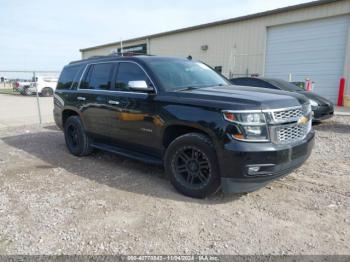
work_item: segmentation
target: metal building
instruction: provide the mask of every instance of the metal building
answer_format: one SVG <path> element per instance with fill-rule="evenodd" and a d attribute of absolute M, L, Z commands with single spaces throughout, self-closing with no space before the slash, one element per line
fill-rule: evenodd
<path fill-rule="evenodd" d="M 288 80 L 291 74 L 293 81 L 304 81 L 309 77 L 315 84 L 315 92 L 320 94 L 336 102 L 338 95 L 339 81 L 341 77 L 345 77 L 347 81 L 346 95 L 350 96 L 350 0 L 321 0 L 303 4 L 221 21 L 132 39 L 123 41 L 123 52 L 129 51 L 159 55 L 186 57 L 190 55 L 195 59 L 204 61 L 221 72 L 228 77 L 247 75 L 257 75 L 269 77 L 276 77 Z M 86 58 L 97 55 L 106 55 L 116 51 L 120 51 L 120 42 L 116 42 L 93 47 L 81 49 L 82 57 Z"/>

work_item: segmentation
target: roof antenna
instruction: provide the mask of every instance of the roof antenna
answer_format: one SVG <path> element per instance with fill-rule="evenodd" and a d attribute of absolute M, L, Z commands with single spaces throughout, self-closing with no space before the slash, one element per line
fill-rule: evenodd
<path fill-rule="evenodd" d="M 123 55 L 123 42 L 121 37 L 120 41 L 121 55 L 122 57 Z"/>

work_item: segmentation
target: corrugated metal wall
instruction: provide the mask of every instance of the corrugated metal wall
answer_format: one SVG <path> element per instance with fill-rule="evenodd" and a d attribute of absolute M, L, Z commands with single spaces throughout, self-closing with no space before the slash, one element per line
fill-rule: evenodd
<path fill-rule="evenodd" d="M 267 28 L 273 26 L 329 17 L 347 14 L 350 14 L 350 0 L 346 0 L 327 4 L 290 11 L 258 18 L 218 25 L 190 31 L 170 34 L 134 42 L 126 42 L 125 45 L 133 45 L 148 42 L 148 46 L 150 54 L 184 57 L 190 55 L 194 58 L 205 62 L 212 66 L 223 66 L 223 75 L 230 76 L 252 74 L 256 74 L 263 75 L 265 70 L 266 40 L 267 42 Z M 102 55 L 109 54 L 111 50 L 120 46 L 118 45 L 112 45 L 83 52 L 83 58 L 89 57 L 93 55 Z M 204 52 L 201 48 L 202 45 L 208 45 L 208 50 Z M 345 68 L 350 68 L 349 63 L 349 59 L 346 59 Z M 348 71 L 343 74 L 350 74 Z"/>
<path fill-rule="evenodd" d="M 116 44 L 114 45 L 110 45 L 82 52 L 82 57 L 83 59 L 88 58 L 94 56 L 104 55 L 108 55 L 112 53 L 111 52 L 120 48 L 120 44 Z M 125 46 L 131 46 L 141 44 L 145 44 L 146 42 L 146 40 L 142 40 L 140 41 L 127 42 L 126 41 Z"/>
<path fill-rule="evenodd" d="M 350 15 L 345 16 L 339 16 L 279 26 L 269 27 L 268 36 L 266 58 L 266 67 L 265 76 L 288 80 L 289 73 L 292 74 L 293 81 L 305 81 L 306 78 L 310 78 L 315 84 L 315 92 L 335 102 L 337 101 L 339 80 L 343 74 L 348 31 L 350 23 Z"/>
<path fill-rule="evenodd" d="M 267 28 L 271 26 L 291 23 L 345 14 L 350 13 L 350 1 L 341 1 L 331 4 L 318 6 L 305 9 L 292 11 L 264 17 L 206 28 L 198 30 L 173 34 L 151 39 L 151 45 L 150 50 L 152 54 L 186 57 L 190 54 L 195 58 L 201 60 L 213 66 L 223 65 L 223 73 L 228 77 L 230 73 L 239 74 L 254 73 L 263 74 L 264 72 L 266 41 L 267 37 Z M 208 45 L 208 51 L 202 51 L 200 45 Z"/>

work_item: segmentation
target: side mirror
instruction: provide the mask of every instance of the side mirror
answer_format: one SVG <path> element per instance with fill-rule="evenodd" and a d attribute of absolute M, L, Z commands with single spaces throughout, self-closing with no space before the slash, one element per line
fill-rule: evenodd
<path fill-rule="evenodd" d="M 128 83 L 128 87 L 133 90 L 138 91 L 150 92 L 154 90 L 153 88 L 148 86 L 146 82 L 147 81 L 141 80 L 137 80 L 139 81 L 129 81 Z"/>

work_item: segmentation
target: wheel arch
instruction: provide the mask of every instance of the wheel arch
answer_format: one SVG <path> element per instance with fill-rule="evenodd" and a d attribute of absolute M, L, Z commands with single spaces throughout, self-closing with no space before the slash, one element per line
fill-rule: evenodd
<path fill-rule="evenodd" d="M 79 112 L 76 110 L 72 108 L 66 108 L 62 110 L 62 126 L 64 127 L 66 121 L 70 116 L 74 116 L 75 115 L 81 117 Z"/>
<path fill-rule="evenodd" d="M 164 128 L 162 135 L 162 144 L 165 149 L 170 145 L 172 141 L 181 136 L 190 133 L 200 133 L 205 135 L 209 137 L 215 146 L 215 140 L 214 133 L 209 130 L 204 128 L 200 126 L 189 125 L 181 123 L 174 123 Z"/>

